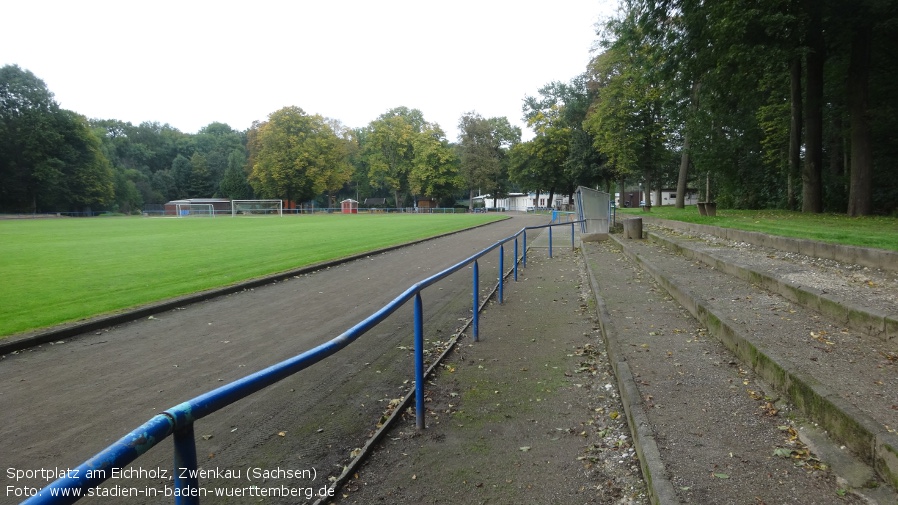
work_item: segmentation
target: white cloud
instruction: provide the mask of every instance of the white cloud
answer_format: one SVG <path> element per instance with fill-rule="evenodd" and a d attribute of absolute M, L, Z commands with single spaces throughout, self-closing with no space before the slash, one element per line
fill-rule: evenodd
<path fill-rule="evenodd" d="M 255 0 L 250 2 L 181 0 L 140 3 L 86 0 L 81 2 L 34 0 L 4 6 L 5 27 L 0 33 L 0 65 L 17 64 L 43 79 L 63 107 L 94 118 L 163 122 L 191 133 L 216 120 L 241 131 L 283 106 L 296 105 L 308 112 L 335 118 L 352 127 L 363 126 L 391 108 L 401 106 L 420 109 L 428 121 L 439 123 L 452 141 L 456 139 L 458 118 L 472 109 L 487 117 L 502 116 L 523 127 L 520 108 L 524 97 L 550 81 L 567 81 L 585 70 L 595 38 L 595 22 L 613 13 L 615 0 L 496 1 L 457 0 L 450 2 L 352 0 L 325 2 Z"/>

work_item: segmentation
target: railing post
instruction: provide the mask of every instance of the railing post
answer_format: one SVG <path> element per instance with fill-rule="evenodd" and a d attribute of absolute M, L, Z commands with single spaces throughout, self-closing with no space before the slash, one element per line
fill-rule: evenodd
<path fill-rule="evenodd" d="M 499 254 L 500 254 L 499 261 L 499 267 L 498 290 L 498 300 L 500 304 L 504 304 L 504 243 L 500 245 Z"/>
<path fill-rule="evenodd" d="M 514 276 L 515 283 L 518 281 L 518 240 L 517 235 L 514 240 L 514 260 L 513 264 Z"/>
<path fill-rule="evenodd" d="M 423 315 L 423 305 L 420 292 L 417 292 L 414 301 L 414 344 L 415 378 L 416 418 L 416 425 L 417 429 L 421 430 L 425 429 L 424 384 L 424 358 Z"/>
<path fill-rule="evenodd" d="M 524 268 L 526 268 L 527 264 L 527 234 L 526 230 L 524 230 L 523 235 L 522 253 L 523 263 Z"/>
<path fill-rule="evenodd" d="M 549 233 L 549 246 L 548 250 L 549 254 L 548 253 L 550 259 L 551 258 L 553 257 L 552 243 L 553 241 L 552 237 L 553 233 L 552 229 L 554 228 L 551 226 L 548 227 Z"/>
<path fill-rule="evenodd" d="M 178 492 L 175 501 L 176 505 L 199 505 L 198 491 L 199 487 L 196 473 L 197 467 L 197 458 L 193 423 L 173 432 L 174 450 L 174 485 Z"/>
<path fill-rule="evenodd" d="M 571 239 L 572 249 L 570 250 L 574 251 L 575 249 L 575 231 L 574 222 L 571 222 Z"/>
<path fill-rule="evenodd" d="M 473 316 L 472 320 L 473 338 L 475 342 L 479 341 L 479 309 L 478 311 L 479 303 L 479 267 L 478 262 L 476 259 L 473 264 Z"/>

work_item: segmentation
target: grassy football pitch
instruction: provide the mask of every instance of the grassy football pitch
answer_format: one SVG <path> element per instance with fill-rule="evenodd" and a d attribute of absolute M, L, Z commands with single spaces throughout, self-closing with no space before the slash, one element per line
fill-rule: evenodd
<path fill-rule="evenodd" d="M 408 242 L 497 220 L 502 216 L 483 214 L 429 214 L 425 215 L 317 215 L 311 216 L 190 218 L 184 219 L 142 218 L 46 219 L 0 221 L 0 278 L 4 287 L 0 291 L 0 337 L 101 314 L 337 258 Z"/>

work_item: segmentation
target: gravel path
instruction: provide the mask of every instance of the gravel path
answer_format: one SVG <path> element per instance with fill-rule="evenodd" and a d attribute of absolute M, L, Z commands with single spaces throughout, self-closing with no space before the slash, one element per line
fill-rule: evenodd
<path fill-rule="evenodd" d="M 339 489 L 336 504 L 394 503 L 398 504 L 465 503 L 566 504 L 649 504 L 649 500 L 614 378 L 594 315 L 595 305 L 581 256 L 571 253 L 569 238 L 566 246 L 559 239 L 550 260 L 547 249 L 532 249 L 518 281 L 507 284 L 505 304 L 491 303 L 481 316 L 481 340 L 474 344 L 466 336 L 428 385 L 428 429 L 418 432 L 411 414 L 397 423 L 348 484 Z"/>

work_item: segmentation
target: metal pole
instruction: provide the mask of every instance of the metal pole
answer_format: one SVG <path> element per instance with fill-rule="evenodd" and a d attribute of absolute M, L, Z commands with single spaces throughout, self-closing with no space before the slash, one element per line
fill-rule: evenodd
<path fill-rule="evenodd" d="M 519 238 L 515 237 L 514 244 L 514 260 L 513 264 L 514 276 L 515 283 L 518 281 L 518 239 Z"/>
<path fill-rule="evenodd" d="M 415 295 L 414 306 L 414 344 L 415 378 L 416 418 L 416 425 L 417 429 L 421 430 L 425 429 L 424 384 L 424 358 L 423 315 L 423 306 L 420 291 Z"/>
<path fill-rule="evenodd" d="M 553 227 L 549 225 L 548 231 L 549 229 L 549 250 L 548 248 L 549 254 L 549 258 L 553 257 L 552 247 L 552 243 L 553 241 L 552 236 L 553 232 L 552 231 Z"/>
<path fill-rule="evenodd" d="M 478 262 L 476 259 L 473 264 L 473 316 L 472 320 L 473 336 L 473 341 L 479 341 L 479 309 L 478 311 L 479 303 L 479 267 Z"/>
<path fill-rule="evenodd" d="M 503 304 L 504 298 L 504 244 L 501 244 L 499 251 L 499 267 L 498 290 L 498 299 L 500 304 Z"/>
<path fill-rule="evenodd" d="M 176 505 L 199 505 L 199 488 L 197 474 L 197 461 L 195 440 L 193 423 L 173 432 L 174 450 L 174 485 L 178 492 L 175 501 Z M 186 469 L 186 472 L 180 469 Z"/>
<path fill-rule="evenodd" d="M 523 250 L 522 249 L 523 265 L 525 269 L 527 265 L 527 234 L 526 229 L 523 234 L 523 242 L 522 246 Z"/>
<path fill-rule="evenodd" d="M 571 224 L 571 237 L 572 251 L 576 250 L 575 249 L 575 226 L 573 222 Z"/>

